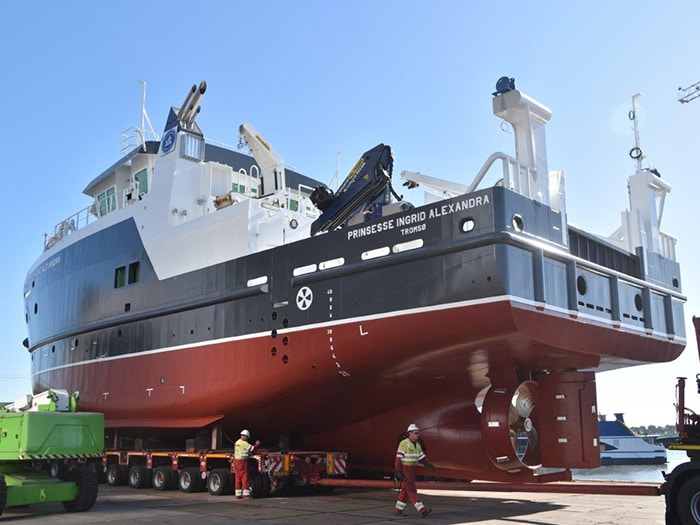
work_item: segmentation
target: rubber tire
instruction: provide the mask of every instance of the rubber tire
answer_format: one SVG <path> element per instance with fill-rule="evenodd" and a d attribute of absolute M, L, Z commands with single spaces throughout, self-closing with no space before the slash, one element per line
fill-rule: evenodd
<path fill-rule="evenodd" d="M 181 491 L 186 493 L 199 492 L 203 491 L 205 488 L 205 484 L 201 478 L 199 469 L 196 467 L 185 467 L 180 472 L 178 478 L 178 485 Z"/>
<path fill-rule="evenodd" d="M 126 480 L 125 471 L 123 467 L 115 463 L 113 463 L 107 466 L 106 478 L 107 484 L 111 486 L 117 486 L 124 485 Z"/>
<path fill-rule="evenodd" d="M 268 475 L 260 472 L 256 470 L 250 473 L 251 483 L 251 496 L 254 498 L 262 498 L 270 496 L 271 485 L 271 481 Z"/>
<path fill-rule="evenodd" d="M 53 460 L 49 465 L 49 477 L 64 480 L 66 475 L 68 471 L 68 467 L 63 460 Z"/>
<path fill-rule="evenodd" d="M 151 486 L 150 471 L 143 465 L 136 465 L 131 467 L 129 471 L 128 478 L 128 483 L 129 487 L 136 489 L 140 489 L 145 488 Z"/>
<path fill-rule="evenodd" d="M 71 471 L 66 474 L 66 481 L 74 481 L 78 486 L 78 493 L 75 499 L 71 501 L 64 501 L 63 506 L 69 512 L 83 512 L 92 508 L 96 501 L 98 494 L 98 483 L 93 470 L 81 467 L 80 469 Z"/>
<path fill-rule="evenodd" d="M 105 473 L 103 469 L 101 460 L 97 460 L 95 461 L 91 461 L 87 463 L 86 468 L 93 470 L 98 483 L 105 483 Z"/>
<path fill-rule="evenodd" d="M 214 469 L 209 474 L 207 481 L 207 489 L 209 494 L 217 496 L 233 493 L 233 479 L 229 470 L 225 469 Z"/>
<path fill-rule="evenodd" d="M 0 473 L 0 517 L 5 509 L 7 501 L 7 487 L 4 475 Z"/>
<path fill-rule="evenodd" d="M 152 480 L 152 485 L 155 490 L 162 491 L 167 491 L 176 488 L 175 478 L 175 474 L 170 467 L 160 466 L 153 469 Z"/>
<path fill-rule="evenodd" d="M 700 476 L 695 476 L 685 481 L 678 491 L 676 502 L 676 511 L 681 525 L 694 525 L 698 523 L 693 516 L 693 507 L 696 516 L 700 516 Z"/>

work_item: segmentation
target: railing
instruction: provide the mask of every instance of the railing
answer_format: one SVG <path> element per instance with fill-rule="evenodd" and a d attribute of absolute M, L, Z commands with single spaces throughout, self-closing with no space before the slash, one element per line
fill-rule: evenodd
<path fill-rule="evenodd" d="M 676 261 L 676 253 L 675 248 L 677 240 L 673 237 L 663 232 L 659 232 L 661 254 L 672 261 Z"/>
<path fill-rule="evenodd" d="M 66 219 L 58 223 L 54 228 L 54 233 L 50 236 L 47 234 L 44 235 L 44 249 L 45 251 L 54 246 L 57 242 L 81 228 L 97 220 L 96 214 L 92 213 L 94 207 L 94 203 L 72 215 Z"/>
<path fill-rule="evenodd" d="M 501 152 L 496 152 L 489 157 L 475 177 L 473 181 L 468 187 L 466 193 L 470 193 L 476 189 L 492 166 L 498 160 L 502 161 L 503 185 L 513 191 L 527 196 L 531 196 L 531 181 L 537 176 L 537 170 L 520 162 L 516 159 Z M 511 169 L 513 174 L 511 177 Z"/>

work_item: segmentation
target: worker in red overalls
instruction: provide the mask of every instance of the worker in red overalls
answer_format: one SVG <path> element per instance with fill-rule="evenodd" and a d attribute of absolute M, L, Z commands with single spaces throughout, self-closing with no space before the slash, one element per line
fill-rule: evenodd
<path fill-rule="evenodd" d="M 260 445 L 260 441 L 256 441 L 252 446 L 248 441 L 251 436 L 249 430 L 245 429 L 241 431 L 240 439 L 235 442 L 234 447 L 234 466 L 235 488 L 235 497 L 238 499 L 250 499 L 250 486 L 247 465 L 249 455 L 257 449 Z"/>
<path fill-rule="evenodd" d="M 404 510 L 409 500 L 410 500 L 423 519 L 432 511 L 419 500 L 415 483 L 418 465 L 424 464 L 429 470 L 434 471 L 435 467 L 429 461 L 424 451 L 424 447 L 419 437 L 419 427 L 415 424 L 409 424 L 406 437 L 400 441 L 396 454 L 395 463 L 395 478 L 401 482 L 401 489 L 395 505 L 394 513 L 398 516 L 404 516 Z"/>

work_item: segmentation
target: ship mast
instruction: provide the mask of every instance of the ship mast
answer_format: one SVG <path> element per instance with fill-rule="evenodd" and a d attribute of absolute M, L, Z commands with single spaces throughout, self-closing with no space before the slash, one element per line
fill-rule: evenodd
<path fill-rule="evenodd" d="M 639 172 L 642 170 L 642 161 L 644 158 L 640 145 L 637 113 L 637 99 L 643 95 L 641 93 L 637 93 L 632 96 L 632 108 L 629 113 L 629 117 L 633 122 L 635 145 L 630 151 L 629 155 L 636 161 L 636 171 Z"/>
<path fill-rule="evenodd" d="M 142 85 L 142 100 L 141 117 L 140 126 L 138 130 L 141 138 L 141 142 L 145 151 L 146 145 L 146 138 L 145 123 L 148 124 L 150 133 L 156 140 L 160 140 L 158 135 L 155 131 L 149 118 L 146 109 L 146 81 L 142 80 L 137 81 Z"/>
<path fill-rule="evenodd" d="M 122 132 L 121 153 L 125 155 L 130 151 L 139 147 L 144 151 L 146 150 L 147 134 L 156 141 L 160 140 L 159 136 L 155 131 L 149 118 L 146 109 L 146 82 L 142 80 L 138 80 L 142 87 L 142 100 L 140 122 L 139 127 L 131 127 Z M 146 128 L 146 123 L 148 126 L 148 131 Z"/>

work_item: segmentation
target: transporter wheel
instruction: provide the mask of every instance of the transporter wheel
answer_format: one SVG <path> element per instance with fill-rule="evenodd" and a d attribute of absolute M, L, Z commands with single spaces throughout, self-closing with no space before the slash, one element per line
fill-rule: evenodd
<path fill-rule="evenodd" d="M 205 485 L 202 479 L 198 467 L 185 467 L 180 472 L 178 479 L 178 484 L 181 491 L 187 493 L 204 491 Z"/>
<path fill-rule="evenodd" d="M 4 475 L 0 473 L 0 517 L 2 514 L 6 506 L 7 498 L 7 487 Z"/>
<path fill-rule="evenodd" d="M 119 464 L 113 463 L 108 465 L 106 473 L 106 480 L 109 486 L 117 486 L 124 485 L 126 480 L 125 471 Z"/>
<path fill-rule="evenodd" d="M 70 471 L 66 475 L 66 481 L 71 481 L 76 483 L 78 487 L 78 493 L 73 501 L 64 501 L 63 505 L 66 510 L 70 512 L 83 512 L 92 508 L 98 496 L 98 484 L 94 473 L 91 469 L 85 468 Z"/>
<path fill-rule="evenodd" d="M 176 484 L 175 474 L 170 467 L 161 466 L 156 468 L 153 470 L 152 481 L 152 485 L 155 490 L 161 491 L 165 491 L 174 489 Z"/>
<path fill-rule="evenodd" d="M 680 525 L 693 525 L 700 524 L 700 476 L 697 475 L 684 482 L 679 490 L 676 502 L 677 513 Z"/>
<path fill-rule="evenodd" d="M 218 496 L 232 493 L 233 481 L 230 471 L 226 469 L 215 469 L 210 472 L 207 481 L 207 489 L 210 494 Z"/>
<path fill-rule="evenodd" d="M 271 486 L 271 482 L 270 478 L 266 473 L 262 473 L 256 470 L 250 473 L 250 478 L 252 487 L 251 494 L 254 498 L 261 498 L 270 496 Z"/>
<path fill-rule="evenodd" d="M 129 470 L 128 479 L 128 483 L 131 488 L 138 489 L 149 487 L 151 484 L 150 473 L 148 469 L 143 465 L 135 465 Z"/>

